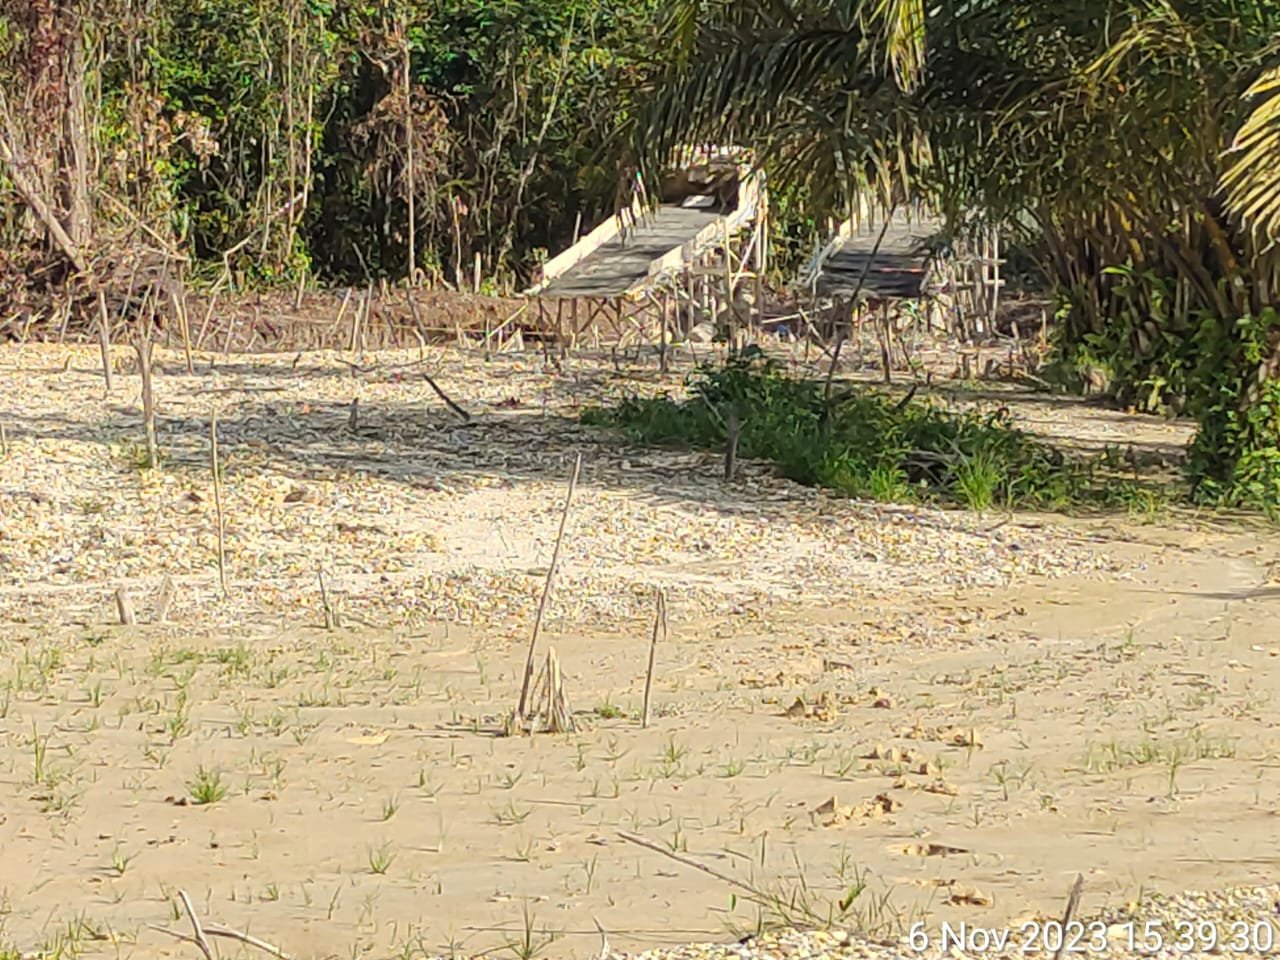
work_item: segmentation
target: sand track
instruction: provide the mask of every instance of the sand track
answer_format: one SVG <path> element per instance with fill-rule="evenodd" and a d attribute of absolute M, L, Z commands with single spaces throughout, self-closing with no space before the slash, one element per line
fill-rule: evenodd
<path fill-rule="evenodd" d="M 159 358 L 161 472 L 138 469 L 138 377 L 123 370 L 106 405 L 91 350 L 29 346 L 0 352 L 0 413 L 10 448 L 0 462 L 0 873 L 4 941 L 21 949 L 190 956 L 190 949 L 145 928 L 170 922 L 173 891 L 188 889 L 202 914 L 282 944 L 296 957 L 470 954 L 506 949 L 531 927 L 546 956 L 595 956 L 600 922 L 617 950 L 724 937 L 757 924 L 757 910 L 720 882 L 618 838 L 630 830 L 750 883 L 831 903 L 866 881 L 843 923 L 881 918 L 880 896 L 904 915 L 1000 923 L 1060 907 L 1072 876 L 1085 873 L 1087 910 L 1123 903 L 1141 890 L 1262 882 L 1275 876 L 1269 842 L 1280 792 L 1274 722 L 1280 588 L 1269 581 L 1275 534 L 1222 523 L 980 516 L 835 502 L 750 465 L 742 484 L 724 487 L 715 455 L 637 449 L 572 422 L 578 405 L 626 388 L 657 389 L 652 371 L 628 377 L 586 360 L 546 373 L 538 360 L 430 353 L 427 368 L 473 419 L 454 418 L 415 373 L 416 351 L 373 355 L 359 377 L 334 356 L 248 357 L 187 377 L 176 353 Z M 510 709 L 573 455 L 584 463 L 545 636 L 558 650 L 583 730 L 569 737 L 503 738 L 493 734 Z M 212 403 L 219 404 L 232 595 L 217 593 L 206 439 Z M 642 732 L 637 721 L 653 587 L 670 593 L 671 636 L 659 653 L 655 724 Z M 1147 430 L 1160 444 L 1171 428 L 1080 407 L 1050 417 L 1057 431 Z M 316 569 L 322 566 L 348 626 L 321 630 Z M 151 598 L 166 574 L 179 585 L 169 624 L 150 624 Z M 136 598 L 139 626 L 114 626 L 114 589 L 125 584 Z"/>

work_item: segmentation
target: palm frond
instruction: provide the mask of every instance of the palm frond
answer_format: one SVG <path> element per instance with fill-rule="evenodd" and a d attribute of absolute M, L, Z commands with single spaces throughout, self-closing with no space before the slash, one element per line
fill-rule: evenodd
<path fill-rule="evenodd" d="M 923 10 L 918 0 L 674 0 L 665 69 L 653 72 L 646 111 L 633 127 L 634 148 L 649 179 L 679 142 L 713 142 L 750 147 L 772 175 L 803 186 L 817 216 L 843 211 L 854 189 L 903 194 L 911 163 L 919 154 L 918 124 L 909 124 L 907 84 L 919 78 L 923 61 Z M 691 19 L 689 9 L 696 4 L 699 15 Z"/>
<path fill-rule="evenodd" d="M 926 14 L 923 0 L 873 0 L 870 11 L 873 28 L 878 30 L 888 69 L 892 71 L 901 89 L 909 91 L 916 88 L 923 74 L 927 49 L 926 36 Z"/>
<path fill-rule="evenodd" d="M 1247 96 L 1252 102 L 1252 109 L 1239 130 L 1227 156 L 1227 168 L 1222 180 L 1230 209 L 1249 228 L 1272 239 L 1280 237 L 1280 65 L 1263 73 L 1248 90 Z"/>

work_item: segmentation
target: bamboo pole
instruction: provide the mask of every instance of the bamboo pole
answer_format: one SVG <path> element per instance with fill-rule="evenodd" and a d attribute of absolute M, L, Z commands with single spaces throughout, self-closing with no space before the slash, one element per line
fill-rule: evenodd
<path fill-rule="evenodd" d="M 667 627 L 665 592 L 660 588 L 655 588 L 655 613 L 649 650 L 645 684 L 644 688 L 641 724 L 643 728 L 648 728 L 650 720 L 651 693 L 656 661 L 656 650 L 660 634 L 665 639 Z"/>
<path fill-rule="evenodd" d="M 105 393 L 110 394 L 113 388 L 110 351 L 110 319 L 103 290 L 100 286 L 97 291 L 99 338 L 103 370 Z"/>
<path fill-rule="evenodd" d="M 194 375 L 194 370 L 189 319 L 186 300 L 185 272 L 179 263 L 177 273 L 176 286 L 170 288 L 170 296 L 178 322 L 180 335 L 183 346 L 186 368 L 189 375 Z"/>
<path fill-rule="evenodd" d="M 737 315 L 734 302 L 734 274 L 732 262 L 731 241 L 727 217 L 722 222 L 722 239 L 724 252 L 725 278 L 726 289 L 724 305 L 729 327 L 729 341 L 731 353 L 735 353 L 739 350 Z"/>
<path fill-rule="evenodd" d="M 147 325 L 143 325 L 137 334 L 134 343 L 140 374 L 148 468 L 153 469 L 159 467 L 159 455 L 155 421 L 155 413 L 152 372 L 152 344 Z"/>
<path fill-rule="evenodd" d="M 659 303 L 660 316 L 659 323 L 659 367 L 660 373 L 664 374 L 668 372 L 668 326 L 669 296 L 665 289 L 661 295 Z"/>
<path fill-rule="evenodd" d="M 405 108 L 406 172 L 408 182 L 406 194 L 407 198 L 407 235 L 409 268 L 408 277 L 410 288 L 415 284 L 417 269 L 416 246 L 416 216 L 415 199 L 416 189 L 412 95 L 411 58 L 411 46 L 408 39 L 408 32 L 402 23 L 403 57 L 403 92 Z"/>
<path fill-rule="evenodd" d="M 227 598 L 229 592 L 227 583 L 225 553 L 225 529 L 217 436 L 217 412 L 216 408 L 211 412 L 210 427 L 210 461 L 213 486 L 216 526 L 216 554 L 219 582 L 223 599 Z"/>
<path fill-rule="evenodd" d="M 524 719 L 527 711 L 530 688 L 533 678 L 536 647 L 547 602 L 558 562 L 572 499 L 579 477 L 581 465 L 581 454 L 577 453 L 564 503 L 557 535 L 537 611 L 527 656 L 517 714 L 518 719 Z"/>

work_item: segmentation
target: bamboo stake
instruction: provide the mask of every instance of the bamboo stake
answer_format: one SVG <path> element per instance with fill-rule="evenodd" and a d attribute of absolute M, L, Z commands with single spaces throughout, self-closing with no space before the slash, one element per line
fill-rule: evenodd
<path fill-rule="evenodd" d="M 367 288 L 363 303 L 363 311 L 358 303 L 354 317 L 349 352 L 355 354 L 358 362 L 363 363 L 363 330 L 369 324 L 374 296 L 374 285 L 371 281 Z"/>
<path fill-rule="evenodd" d="M 526 715 L 530 686 L 533 678 L 536 646 L 551 586 L 556 570 L 572 499 L 580 473 L 582 455 L 578 452 L 569 482 L 556 540 L 536 615 L 527 656 L 517 715 L 522 720 Z"/>
<path fill-rule="evenodd" d="M 323 568 L 319 566 L 317 573 L 325 630 L 331 631 L 338 626 L 338 618 L 329 598 Z"/>
<path fill-rule="evenodd" d="M 353 294 L 353 287 L 347 287 L 345 291 L 343 299 L 340 304 L 339 309 L 328 339 L 332 339 L 335 343 L 337 337 L 340 333 L 341 325 Z M 320 346 L 325 347 L 324 342 Z"/>
<path fill-rule="evenodd" d="M 402 25 L 404 46 L 403 53 L 404 57 L 403 68 L 404 72 L 403 87 L 405 106 L 406 170 L 408 183 L 407 194 L 407 230 L 410 288 L 415 284 L 417 270 L 416 249 L 415 196 L 416 192 L 415 171 L 413 110 L 412 105 L 411 50 L 407 33 Z"/>
<path fill-rule="evenodd" d="M 871 252 L 864 265 L 853 293 L 851 300 L 853 310 L 859 309 L 858 300 L 873 261 L 879 251 L 890 224 L 889 216 L 886 217 Z M 838 362 L 840 352 L 844 342 L 843 331 L 839 330 L 835 348 L 824 386 L 824 402 L 829 402 L 834 377 Z M 886 360 L 885 370 L 886 374 L 886 382 L 888 382 L 888 364 Z M 849 319 L 852 327 L 852 312 Z"/>
<path fill-rule="evenodd" d="M 170 576 L 166 574 L 163 580 L 155 602 L 154 618 L 156 622 L 163 623 L 167 621 L 169 613 L 175 593 L 175 586 Z"/>
<path fill-rule="evenodd" d="M 110 352 L 110 321 L 104 293 L 100 286 L 97 292 L 97 299 L 99 314 L 99 335 L 102 360 L 105 391 L 110 394 L 113 387 Z"/>
<path fill-rule="evenodd" d="M 195 350 L 200 350 L 209 328 L 216 305 L 219 292 L 215 284 L 215 289 L 211 292 L 210 300 L 207 306 L 200 330 L 196 337 L 195 346 Z"/>
<path fill-rule="evenodd" d="M 660 633 L 665 641 L 667 626 L 665 592 L 658 587 L 655 591 L 655 614 L 650 646 L 643 698 L 642 715 L 642 728 L 648 728 L 650 720 L 651 691 L 655 667 L 657 645 Z"/>
<path fill-rule="evenodd" d="M 548 681 L 546 723 L 548 732 L 557 733 L 573 732 L 574 727 L 572 716 L 564 690 L 561 668 L 553 647 L 548 650 L 548 662 L 547 669 Z"/>
<path fill-rule="evenodd" d="M 668 321 L 669 299 L 668 294 L 664 291 L 659 302 L 660 315 L 659 334 L 659 371 L 663 374 L 668 373 Z"/>
<path fill-rule="evenodd" d="M 734 478 L 736 471 L 737 453 L 741 432 L 742 422 L 736 405 L 731 405 L 725 418 L 726 426 L 726 445 L 724 465 L 724 481 L 731 482 Z"/>
<path fill-rule="evenodd" d="M 227 598 L 229 592 L 227 583 L 225 557 L 225 529 L 217 438 L 217 413 L 216 408 L 211 412 L 210 427 L 210 461 L 213 485 L 216 522 L 217 550 L 217 561 L 219 581 L 223 599 Z"/>
<path fill-rule="evenodd" d="M 186 288 L 183 273 L 180 266 L 178 274 L 177 284 L 181 289 L 181 296 L 178 289 L 170 288 L 170 295 L 178 321 L 180 335 L 182 340 L 187 371 L 189 375 L 194 375 L 189 319 L 186 302 Z"/>
<path fill-rule="evenodd" d="M 991 330 L 995 331 L 998 311 L 1000 288 L 1002 284 L 1000 272 L 999 245 L 999 234 L 994 228 L 991 232 L 991 288 L 989 321 Z"/>
<path fill-rule="evenodd" d="M 154 469 L 159 466 L 159 455 L 155 421 L 155 412 L 152 373 L 152 345 L 147 327 L 144 325 L 137 335 L 134 345 L 138 360 L 141 380 L 145 438 L 149 468 Z"/>
<path fill-rule="evenodd" d="M 728 222 L 727 218 L 722 221 L 722 230 L 725 267 L 725 308 L 727 316 L 730 349 L 731 353 L 737 353 L 739 349 L 739 342 L 738 319 L 734 302 L 734 275 L 731 250 L 731 242 Z"/>
<path fill-rule="evenodd" d="M 891 351 L 892 345 L 890 337 L 890 323 L 888 301 L 882 301 L 882 314 L 879 329 L 879 333 L 881 344 L 881 355 L 883 371 L 883 383 L 892 384 L 892 360 Z"/>
<path fill-rule="evenodd" d="M 1078 874 L 1069 892 L 1069 896 L 1061 923 L 1061 929 L 1065 931 L 1069 926 L 1074 917 L 1080 901 L 1083 889 L 1084 879 L 1082 874 Z M 1053 960 L 1060 960 L 1065 944 L 1060 944 L 1053 956 Z"/>
<path fill-rule="evenodd" d="M 115 594 L 116 603 L 119 620 L 122 625 L 134 625 L 136 622 L 136 617 L 131 599 L 125 587 L 118 588 Z"/>
<path fill-rule="evenodd" d="M 768 265 L 769 217 L 768 189 L 766 184 L 761 190 L 760 203 L 760 216 L 762 224 L 760 235 L 761 240 L 758 252 L 758 259 L 757 270 L 762 277 L 767 273 Z"/>

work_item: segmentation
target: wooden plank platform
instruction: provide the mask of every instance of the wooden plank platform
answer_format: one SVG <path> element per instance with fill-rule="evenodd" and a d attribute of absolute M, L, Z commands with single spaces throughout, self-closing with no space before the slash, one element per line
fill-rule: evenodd
<path fill-rule="evenodd" d="M 867 222 L 849 236 L 822 264 L 816 279 L 816 292 L 823 297 L 851 297 L 857 289 L 859 278 L 867 271 L 861 290 L 862 296 L 879 299 L 917 299 L 923 296 L 928 256 L 923 247 L 924 242 L 943 227 L 938 220 L 909 220 L 905 211 L 898 211 L 892 216 L 877 249 L 876 244 L 884 224 L 883 220 Z"/>
<path fill-rule="evenodd" d="M 646 277 L 653 261 L 693 240 L 706 226 L 720 219 L 721 214 L 714 210 L 676 205 L 661 205 L 652 216 L 641 221 L 633 228 L 605 243 L 540 291 L 541 295 L 554 298 L 619 296 Z"/>

